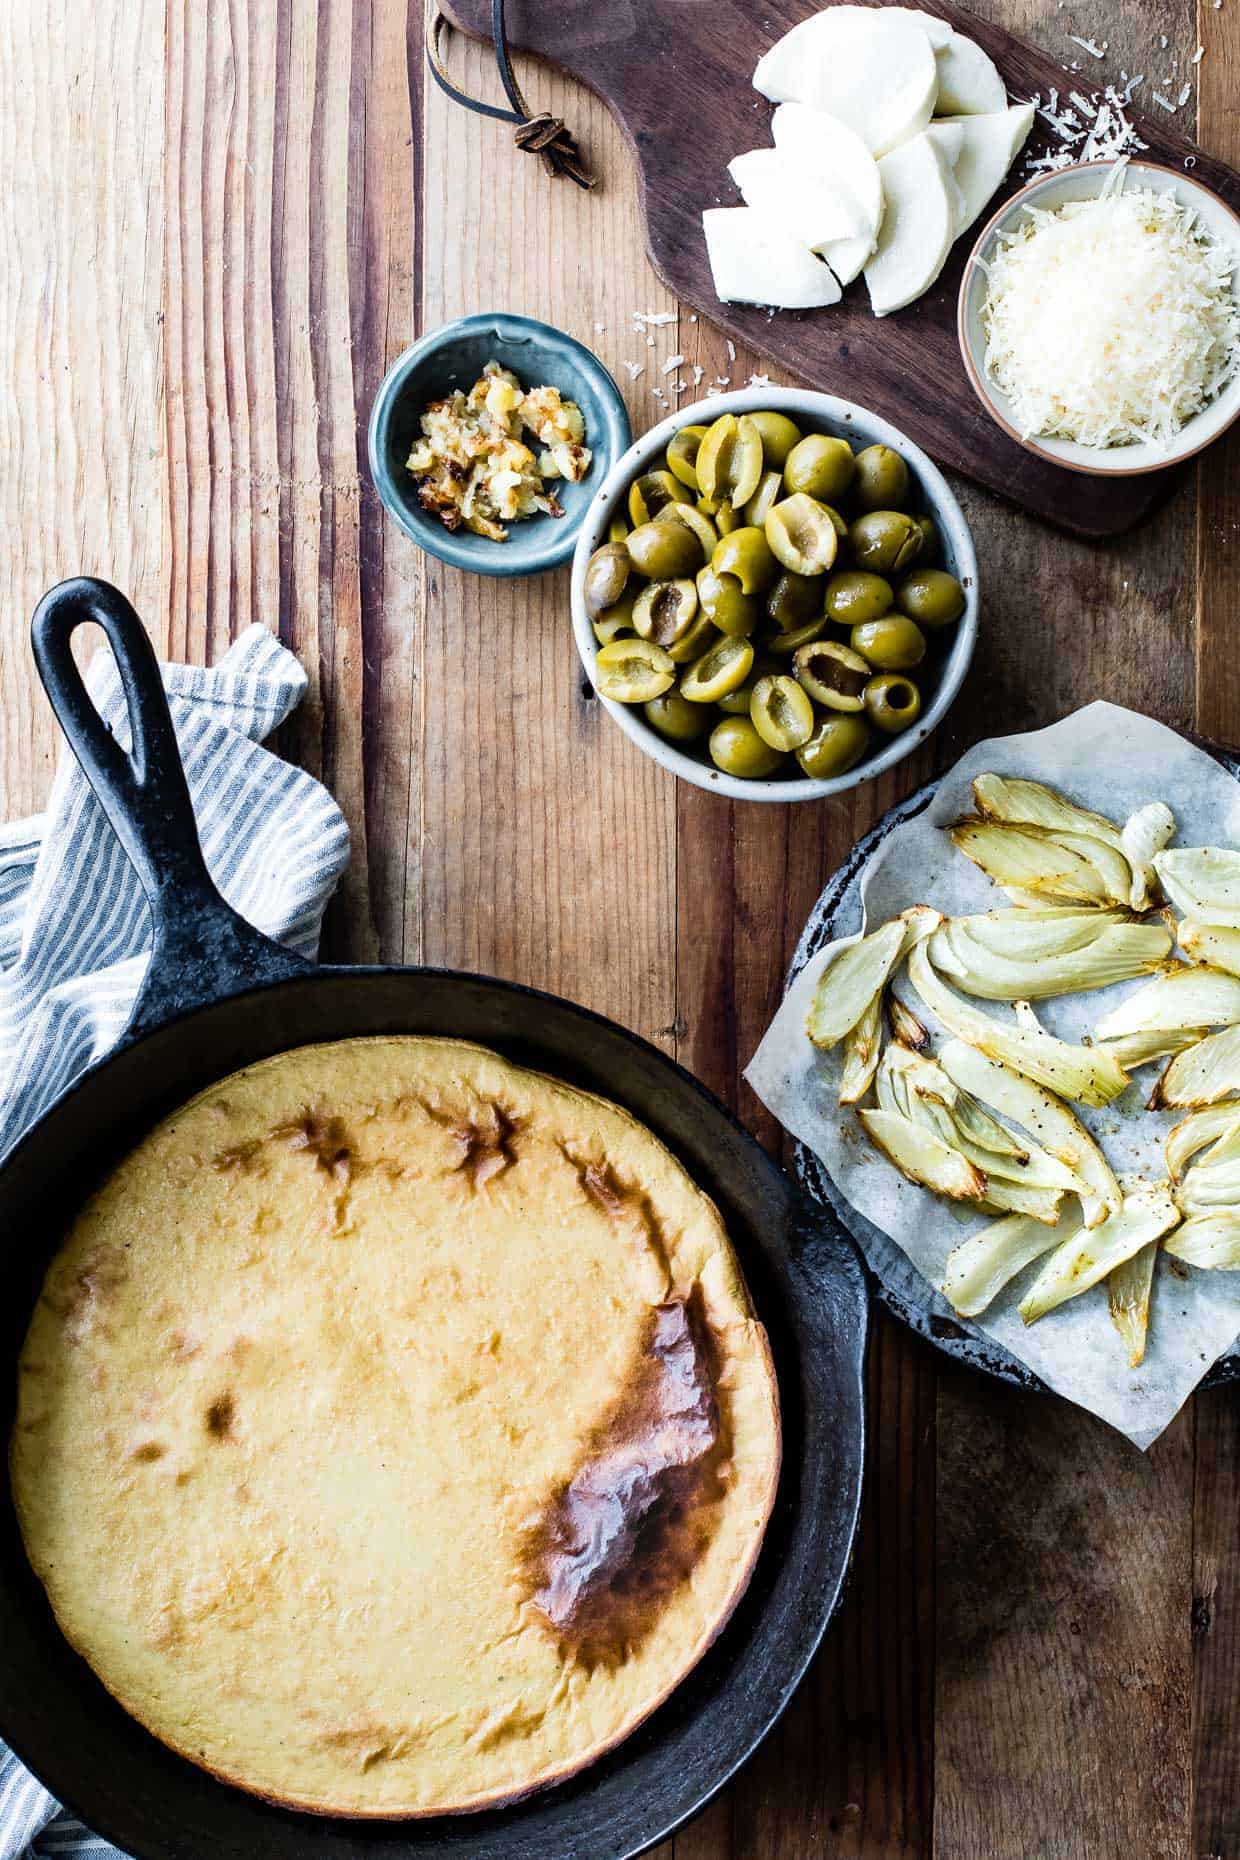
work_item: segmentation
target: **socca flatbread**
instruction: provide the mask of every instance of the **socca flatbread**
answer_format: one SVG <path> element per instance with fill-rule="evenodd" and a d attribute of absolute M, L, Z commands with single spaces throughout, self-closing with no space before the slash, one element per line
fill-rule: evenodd
<path fill-rule="evenodd" d="M 86 1205 L 50 1269 L 22 1354 L 11 1472 L 26 1548 L 67 1637 L 129 1712 L 168 1745 L 241 1787 L 308 1810 L 404 1817 L 485 1806 L 566 1776 L 621 1740 L 673 1689 L 718 1633 L 748 1581 L 773 1501 L 779 1462 L 778 1402 L 768 1347 L 716 1209 L 651 1133 L 613 1105 L 458 1042 L 388 1037 L 298 1049 L 216 1084 L 149 1134 Z"/>

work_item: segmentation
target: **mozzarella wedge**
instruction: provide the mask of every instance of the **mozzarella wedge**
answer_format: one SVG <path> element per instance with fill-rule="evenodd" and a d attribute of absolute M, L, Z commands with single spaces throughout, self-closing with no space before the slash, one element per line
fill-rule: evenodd
<path fill-rule="evenodd" d="M 948 116 L 997 113 L 1006 109 L 1007 97 L 1003 81 L 990 57 L 973 41 L 953 31 L 947 45 L 935 53 L 938 79 L 936 114 Z"/>
<path fill-rule="evenodd" d="M 862 272 L 875 250 L 876 240 L 871 237 L 834 242 L 824 247 L 820 255 L 829 266 L 842 286 L 852 283 Z"/>
<path fill-rule="evenodd" d="M 799 102 L 785 102 L 773 112 L 771 130 L 776 149 L 806 171 L 835 186 L 850 197 L 863 220 L 863 230 L 876 238 L 883 212 L 883 190 L 877 162 L 861 137 L 839 117 Z"/>
<path fill-rule="evenodd" d="M 841 287 L 830 270 L 809 249 L 748 206 L 705 210 L 702 220 L 716 293 L 721 301 L 754 303 L 788 309 L 804 309 L 831 306 L 841 299 Z"/>
<path fill-rule="evenodd" d="M 997 189 L 1028 137 L 1035 116 L 1032 104 L 1021 104 L 993 113 L 936 119 L 925 131 L 942 156 L 951 160 L 953 176 L 961 194 L 960 217 L 955 228 L 957 236 L 976 220 Z"/>
<path fill-rule="evenodd" d="M 735 157 L 727 167 L 747 206 L 754 209 L 811 251 L 818 251 L 829 244 L 873 235 L 866 216 L 854 203 L 851 196 L 816 173 L 806 170 L 777 148 L 759 148 Z"/>
<path fill-rule="evenodd" d="M 937 279 L 953 242 L 955 205 L 945 163 L 924 131 L 883 157 L 879 164 L 886 205 L 875 254 L 864 269 L 874 315 L 883 316 L 903 308 L 924 293 Z"/>
<path fill-rule="evenodd" d="M 932 117 L 939 88 L 938 65 L 926 29 L 905 10 L 837 5 L 809 17 L 782 37 L 760 60 L 753 79 L 755 87 L 774 102 L 798 101 L 838 116 L 857 133 L 877 157 L 921 131 Z M 951 55 L 951 40 L 941 56 Z"/>
<path fill-rule="evenodd" d="M 946 48 L 953 36 L 953 29 L 948 22 L 936 16 L 917 9 L 899 8 L 887 8 L 887 12 L 899 12 L 909 19 L 915 22 L 925 31 L 933 50 L 937 53 Z"/>

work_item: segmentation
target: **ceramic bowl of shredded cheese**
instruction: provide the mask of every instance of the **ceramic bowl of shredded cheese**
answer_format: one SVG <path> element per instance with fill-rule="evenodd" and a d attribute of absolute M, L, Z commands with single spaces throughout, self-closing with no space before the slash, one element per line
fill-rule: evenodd
<path fill-rule="evenodd" d="M 1071 470 L 1126 476 L 1166 467 L 1208 446 L 1240 413 L 1240 218 L 1220 197 L 1188 174 L 1141 160 L 1081 164 L 1040 177 L 1011 198 L 984 228 L 966 264 L 957 311 L 961 351 L 973 388 L 996 422 L 1025 447 Z"/>

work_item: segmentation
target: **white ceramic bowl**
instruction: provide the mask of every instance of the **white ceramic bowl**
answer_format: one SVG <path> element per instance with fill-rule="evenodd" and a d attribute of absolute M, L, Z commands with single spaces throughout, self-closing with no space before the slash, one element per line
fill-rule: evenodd
<path fill-rule="evenodd" d="M 1037 177 L 1008 200 L 984 226 L 965 265 L 958 302 L 958 335 L 966 372 L 981 403 L 1002 428 L 1028 450 L 1070 470 L 1096 475 L 1129 476 L 1162 469 L 1194 455 L 1212 442 L 1240 415 L 1240 374 L 1209 405 L 1187 422 L 1168 449 L 1146 443 L 1103 449 L 1060 438 L 1022 436 L 1008 400 L 987 376 L 981 312 L 987 289 L 986 273 L 977 261 L 989 259 L 998 237 L 1015 229 L 1031 206 L 1049 211 L 1067 202 L 1096 197 L 1115 165 L 1111 160 L 1077 165 Z M 1183 171 L 1144 161 L 1129 160 L 1125 184 L 1174 194 L 1184 206 L 1194 209 L 1207 233 L 1234 252 L 1240 277 L 1240 218 L 1218 195 Z"/>
<path fill-rule="evenodd" d="M 646 722 L 642 708 L 599 697 L 614 720 L 643 751 L 672 772 L 702 788 L 740 800 L 780 803 L 818 799 L 851 790 L 904 759 L 935 730 L 956 696 L 973 655 L 978 623 L 977 561 L 969 528 L 947 481 L 926 454 L 890 423 L 845 400 L 808 390 L 764 387 L 741 390 L 684 405 L 636 441 L 617 461 L 603 483 L 579 532 L 572 566 L 571 601 L 574 632 L 580 657 L 593 684 L 598 648 L 584 604 L 584 577 L 591 554 L 605 541 L 611 516 L 624 510 L 629 484 L 661 455 L 677 429 L 690 424 L 710 425 L 719 415 L 770 409 L 785 413 L 805 430 L 846 437 L 857 449 L 878 442 L 891 447 L 906 459 L 915 488 L 914 509 L 933 518 L 941 536 L 941 564 L 957 577 L 965 591 L 966 605 L 940 668 L 939 680 L 921 717 L 911 729 L 881 741 L 847 773 L 830 779 L 792 778 L 757 780 L 731 776 L 713 767 L 703 746 L 701 757 L 672 745 Z"/>

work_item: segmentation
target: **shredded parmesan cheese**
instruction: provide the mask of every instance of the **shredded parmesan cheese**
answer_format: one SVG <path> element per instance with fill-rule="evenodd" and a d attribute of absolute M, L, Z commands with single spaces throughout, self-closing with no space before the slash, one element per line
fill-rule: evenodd
<path fill-rule="evenodd" d="M 1098 197 L 1046 210 L 1032 209 L 988 262 L 988 291 L 982 314 L 988 374 L 1009 400 L 1024 435 L 1064 437 L 1098 449 L 1142 441 L 1166 447 L 1189 418 L 1208 405 L 1236 372 L 1240 325 L 1234 288 L 1234 259 L 1198 225 L 1195 214 L 1170 195 L 1143 189 L 1123 190 L 1123 162 Z"/>

